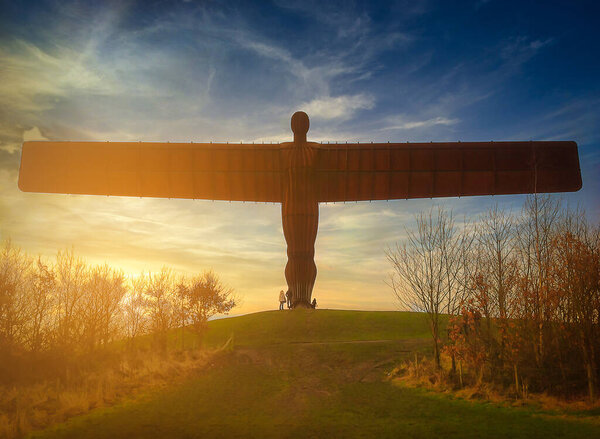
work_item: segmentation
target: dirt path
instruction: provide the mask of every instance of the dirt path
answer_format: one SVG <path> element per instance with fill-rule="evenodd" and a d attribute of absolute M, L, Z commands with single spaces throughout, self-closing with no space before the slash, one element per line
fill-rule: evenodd
<path fill-rule="evenodd" d="M 340 344 L 361 344 L 384 343 L 406 343 L 405 339 L 382 339 L 378 340 L 345 340 L 323 341 L 316 342 L 308 341 L 295 341 L 284 343 L 275 343 L 271 345 L 274 345 L 288 344 L 293 345 L 317 345 Z"/>

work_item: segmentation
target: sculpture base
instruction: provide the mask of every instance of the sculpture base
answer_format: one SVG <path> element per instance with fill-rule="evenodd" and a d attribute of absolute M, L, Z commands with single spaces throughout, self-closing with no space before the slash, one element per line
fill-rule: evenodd
<path fill-rule="evenodd" d="M 292 309 L 312 309 L 312 307 L 310 304 L 310 303 L 302 301 L 303 302 L 298 302 L 292 305 Z"/>

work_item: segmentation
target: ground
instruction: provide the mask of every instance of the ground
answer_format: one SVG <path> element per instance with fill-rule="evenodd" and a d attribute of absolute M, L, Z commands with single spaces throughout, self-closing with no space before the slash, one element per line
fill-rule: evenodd
<path fill-rule="evenodd" d="M 210 366 L 198 372 L 196 377 L 170 388 L 149 392 L 106 409 L 99 409 L 32 436 L 36 438 L 103 438 L 162 437 L 166 438 L 249 437 L 265 438 L 276 437 L 379 437 L 449 438 L 508 437 L 546 438 L 561 437 L 600 437 L 600 423 L 593 416 L 579 417 L 527 408 L 516 408 L 481 402 L 463 401 L 421 389 L 402 387 L 386 379 L 387 373 L 402 359 L 427 354 L 431 347 L 424 316 L 411 313 L 314 310 L 287 310 L 261 313 L 210 322 L 203 346 L 217 346 L 233 336 L 231 349 L 218 354 Z"/>

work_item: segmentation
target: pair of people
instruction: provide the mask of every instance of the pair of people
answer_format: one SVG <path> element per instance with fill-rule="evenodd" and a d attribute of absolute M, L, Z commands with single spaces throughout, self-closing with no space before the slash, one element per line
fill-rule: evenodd
<path fill-rule="evenodd" d="M 288 302 L 287 303 L 287 309 L 291 308 L 292 296 L 291 292 L 289 290 L 285 292 L 282 289 L 279 294 L 279 301 L 280 303 L 279 310 L 283 310 L 284 308 L 284 303 Z M 317 301 L 314 297 L 313 300 L 311 304 L 311 309 L 316 309 L 317 305 Z"/>

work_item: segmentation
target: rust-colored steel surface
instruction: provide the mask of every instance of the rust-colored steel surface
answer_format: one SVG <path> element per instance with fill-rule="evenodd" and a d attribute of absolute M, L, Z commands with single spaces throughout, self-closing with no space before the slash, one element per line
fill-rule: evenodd
<path fill-rule="evenodd" d="M 310 121 L 305 113 L 297 112 L 292 117 L 293 142 L 264 144 L 105 142 L 64 142 L 36 141 L 23 143 L 19 184 L 20 190 L 32 192 L 109 195 L 267 202 L 282 202 L 282 220 L 288 258 L 285 274 L 294 307 L 308 307 L 317 273 L 314 257 L 314 245 L 318 229 L 319 203 L 352 201 L 576 191 L 582 187 L 577 145 L 570 141 L 488 142 L 325 144 L 306 141 Z"/>
<path fill-rule="evenodd" d="M 23 143 L 19 186 L 23 191 L 57 193 L 200 199 L 275 202 L 281 201 L 280 145 L 271 144 L 227 144 L 112 142 L 56 142 L 35 141 Z"/>

